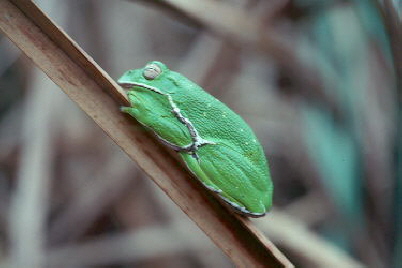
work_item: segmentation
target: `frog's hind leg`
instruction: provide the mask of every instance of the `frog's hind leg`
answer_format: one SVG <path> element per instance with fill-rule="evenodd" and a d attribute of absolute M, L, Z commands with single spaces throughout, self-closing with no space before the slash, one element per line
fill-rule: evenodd
<path fill-rule="evenodd" d="M 265 211 L 263 212 L 252 212 L 247 209 L 245 205 L 240 200 L 236 200 L 226 193 L 215 184 L 211 180 L 207 174 L 201 169 L 200 163 L 202 163 L 202 158 L 199 163 L 199 161 L 189 154 L 187 153 L 180 153 L 185 162 L 187 166 L 209 190 L 213 191 L 222 201 L 222 203 L 239 214 L 251 217 L 260 217 L 265 215 Z"/>
<path fill-rule="evenodd" d="M 239 213 L 257 217 L 264 215 L 270 206 L 272 193 L 269 182 L 266 178 L 264 173 L 256 167 L 251 162 L 229 146 L 222 146 L 217 147 L 207 146 L 200 148 L 201 161 L 199 167 L 211 181 L 211 183 L 217 186 L 222 192 L 219 194 L 222 199 L 233 206 Z"/>
<path fill-rule="evenodd" d="M 186 153 L 180 153 L 187 166 L 190 170 L 191 172 L 195 174 L 200 181 L 204 184 L 204 186 L 216 193 L 221 193 L 221 190 L 214 184 L 200 167 L 199 162 L 199 160 L 195 158 L 190 154 Z"/>

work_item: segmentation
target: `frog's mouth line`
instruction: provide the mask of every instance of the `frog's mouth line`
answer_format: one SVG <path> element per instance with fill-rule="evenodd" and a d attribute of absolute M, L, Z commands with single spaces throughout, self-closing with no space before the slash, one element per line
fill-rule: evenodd
<path fill-rule="evenodd" d="M 132 83 L 118 82 L 118 84 L 122 87 L 126 89 L 130 89 L 133 85 Z"/>
<path fill-rule="evenodd" d="M 130 89 L 134 86 L 138 86 L 152 91 L 158 94 L 167 96 L 168 94 L 161 92 L 158 88 L 141 83 L 131 82 L 125 82 L 123 81 L 119 82 L 118 80 L 118 84 L 122 87 L 126 89 Z"/>

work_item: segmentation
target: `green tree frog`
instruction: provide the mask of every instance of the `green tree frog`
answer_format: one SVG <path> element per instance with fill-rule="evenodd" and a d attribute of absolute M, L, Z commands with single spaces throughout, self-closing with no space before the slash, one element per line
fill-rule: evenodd
<path fill-rule="evenodd" d="M 267 162 L 262 147 L 251 129 L 239 115 L 234 112 L 223 103 L 206 92 L 202 88 L 179 73 L 172 71 L 164 64 L 158 61 L 148 62 L 144 68 L 126 71 L 117 83 L 127 89 L 127 94 L 131 107 L 122 107 L 121 110 L 137 119 L 141 124 L 153 130 L 160 140 L 179 153 L 191 172 L 209 189 L 214 192 L 237 212 L 250 217 L 261 217 L 270 209 L 272 202 L 273 187 Z"/>

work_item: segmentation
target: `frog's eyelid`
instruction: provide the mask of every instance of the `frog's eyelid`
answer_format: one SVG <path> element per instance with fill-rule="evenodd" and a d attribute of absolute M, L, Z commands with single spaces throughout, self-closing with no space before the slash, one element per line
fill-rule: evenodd
<path fill-rule="evenodd" d="M 162 71 L 160 67 L 156 64 L 147 64 L 144 69 L 142 74 L 145 79 L 149 80 L 153 80 L 160 75 Z"/>

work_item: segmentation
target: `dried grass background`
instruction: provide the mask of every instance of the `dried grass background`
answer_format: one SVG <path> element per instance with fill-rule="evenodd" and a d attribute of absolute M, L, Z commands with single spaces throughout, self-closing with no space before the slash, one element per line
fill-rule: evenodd
<path fill-rule="evenodd" d="M 159 60 L 196 82 L 244 117 L 260 139 L 270 162 L 275 188 L 273 212 L 255 222 L 281 249 L 297 267 L 398 267 L 402 261 L 402 185 L 398 172 L 398 116 L 401 89 L 397 87 L 399 59 L 395 49 L 398 38 L 391 30 L 395 25 L 383 8 L 388 4 L 400 25 L 401 1 L 380 1 L 384 6 L 372 1 L 253 0 L 197 1 L 171 1 L 44 0 L 35 2 L 113 77 L 118 78 L 126 69 L 139 68 L 151 60 Z M 0 37 L 0 267 L 15 267 L 35 263 L 42 267 L 232 267 L 229 260 L 136 166 L 106 135 L 4 36 Z"/>

